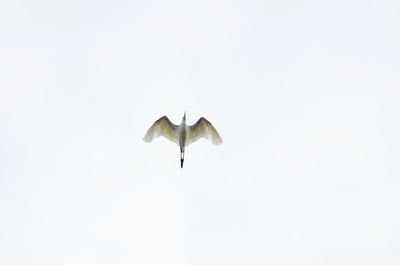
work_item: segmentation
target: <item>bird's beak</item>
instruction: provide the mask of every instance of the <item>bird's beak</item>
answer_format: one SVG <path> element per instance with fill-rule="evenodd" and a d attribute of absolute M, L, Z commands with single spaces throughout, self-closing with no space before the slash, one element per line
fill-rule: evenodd
<path fill-rule="evenodd" d="M 184 152 L 185 151 L 181 152 L 181 160 L 180 158 L 181 164 L 181 168 L 183 168 L 184 158 Z"/>

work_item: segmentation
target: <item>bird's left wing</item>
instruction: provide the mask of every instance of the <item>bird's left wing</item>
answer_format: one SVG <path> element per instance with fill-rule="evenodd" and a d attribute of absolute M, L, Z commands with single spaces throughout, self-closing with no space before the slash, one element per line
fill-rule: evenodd
<path fill-rule="evenodd" d="M 196 122 L 196 123 L 191 126 L 189 126 L 188 134 L 187 143 L 188 144 L 192 143 L 203 137 L 211 140 L 213 144 L 218 145 L 222 143 L 222 140 L 216 129 L 213 126 L 208 120 L 202 117 Z"/>
<path fill-rule="evenodd" d="M 167 116 L 164 116 L 159 119 L 153 123 L 153 124 L 148 130 L 142 141 L 149 142 L 150 142 L 154 139 L 160 136 L 164 136 L 164 137 L 177 144 L 179 144 L 179 141 L 178 137 L 179 135 L 178 130 L 178 126 L 174 124 L 169 120 Z"/>

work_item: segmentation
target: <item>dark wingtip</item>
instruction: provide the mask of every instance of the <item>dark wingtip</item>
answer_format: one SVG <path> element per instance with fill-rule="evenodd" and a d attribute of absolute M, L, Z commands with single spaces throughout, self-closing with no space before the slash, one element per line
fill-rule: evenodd
<path fill-rule="evenodd" d="M 181 168 L 183 168 L 183 165 L 184 159 L 181 158 Z"/>

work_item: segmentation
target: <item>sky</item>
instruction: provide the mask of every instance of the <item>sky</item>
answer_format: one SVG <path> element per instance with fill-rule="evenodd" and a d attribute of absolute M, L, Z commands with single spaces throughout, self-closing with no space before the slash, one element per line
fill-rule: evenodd
<path fill-rule="evenodd" d="M 307 1 L 178 1 L 75 1 L 22 0 L 0 2 L 0 264 L 327 264 L 400 264 L 400 166 L 400 116 L 400 2 L 387 0 Z M 180 168 L 179 147 L 161 137 L 150 144 L 141 141 L 147 130 L 156 119 L 166 114 L 174 123 L 180 123 L 185 109 L 189 125 L 204 115 L 217 129 L 225 142 L 217 147 L 204 139 L 186 148 L 184 168 Z"/>

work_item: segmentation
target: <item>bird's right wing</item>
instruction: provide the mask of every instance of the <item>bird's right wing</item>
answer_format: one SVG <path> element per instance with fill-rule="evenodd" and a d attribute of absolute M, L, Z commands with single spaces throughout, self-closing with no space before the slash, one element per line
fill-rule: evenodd
<path fill-rule="evenodd" d="M 213 126 L 208 120 L 202 117 L 196 122 L 196 123 L 191 126 L 189 126 L 188 134 L 187 143 L 188 144 L 192 143 L 203 137 L 211 140 L 213 144 L 218 145 L 222 143 L 222 140 L 216 129 Z"/>
<path fill-rule="evenodd" d="M 167 117 L 168 116 L 164 116 L 159 119 L 153 123 L 153 124 L 148 130 L 146 134 L 142 140 L 149 143 L 154 139 L 160 136 L 164 136 L 164 137 L 177 144 L 179 144 L 179 139 L 178 126 L 173 124 Z"/>

